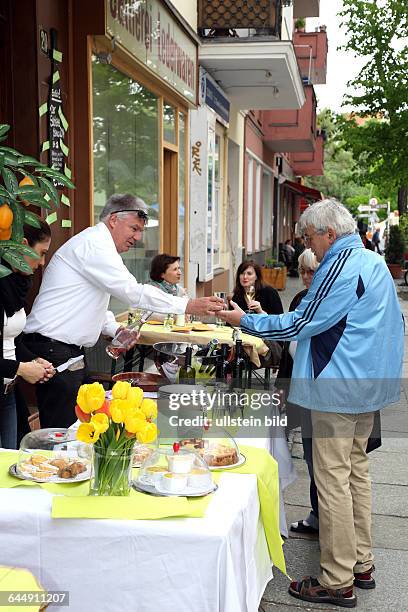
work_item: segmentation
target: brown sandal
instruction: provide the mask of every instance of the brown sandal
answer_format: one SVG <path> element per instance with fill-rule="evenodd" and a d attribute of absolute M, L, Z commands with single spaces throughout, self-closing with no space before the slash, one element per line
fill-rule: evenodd
<path fill-rule="evenodd" d="M 321 585 L 316 578 L 307 576 L 299 582 L 293 581 L 288 590 L 289 594 L 298 599 L 314 603 L 329 603 L 343 607 L 351 608 L 356 606 L 357 602 L 357 598 L 353 592 L 353 586 L 347 587 L 340 589 L 329 589 Z"/>

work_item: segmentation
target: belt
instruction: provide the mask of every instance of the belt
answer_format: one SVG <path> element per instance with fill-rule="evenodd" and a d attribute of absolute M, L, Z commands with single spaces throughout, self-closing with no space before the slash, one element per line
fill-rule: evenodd
<path fill-rule="evenodd" d="M 8 382 L 4 384 L 3 389 L 3 394 L 6 395 L 12 392 L 14 389 L 16 385 L 17 381 L 17 377 L 15 377 L 15 378 Z"/>
<path fill-rule="evenodd" d="M 48 337 L 44 336 L 39 333 L 36 332 L 32 333 L 25 333 L 24 336 L 25 339 L 41 343 L 46 343 L 50 342 L 71 348 L 76 348 L 74 349 L 82 350 L 82 346 L 67 343 Z"/>

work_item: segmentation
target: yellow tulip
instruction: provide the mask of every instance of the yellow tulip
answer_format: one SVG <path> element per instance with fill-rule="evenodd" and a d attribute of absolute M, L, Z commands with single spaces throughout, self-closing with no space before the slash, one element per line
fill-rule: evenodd
<path fill-rule="evenodd" d="M 89 444 L 96 442 L 99 439 L 100 433 L 95 427 L 93 423 L 81 423 L 77 431 L 76 437 L 80 441 Z"/>
<path fill-rule="evenodd" d="M 113 399 L 120 399 L 122 400 L 127 398 L 128 391 L 132 388 L 131 387 L 130 383 L 126 381 L 117 381 L 114 385 L 112 389 L 112 395 Z"/>
<path fill-rule="evenodd" d="M 96 382 L 94 383 L 81 385 L 78 392 L 77 399 L 77 403 L 81 409 L 84 413 L 89 414 L 95 411 L 100 409 L 104 403 L 105 399 L 105 391 L 103 387 L 100 383 Z"/>
<path fill-rule="evenodd" d="M 129 433 L 137 433 L 143 430 L 146 425 L 146 421 L 144 417 L 143 418 L 139 418 L 132 416 L 127 417 L 124 422 L 126 431 Z"/>
<path fill-rule="evenodd" d="M 119 423 L 123 422 L 124 418 L 124 414 L 122 408 L 122 404 L 123 400 L 117 399 L 115 399 L 111 401 L 110 406 L 110 410 L 112 421 L 115 423 Z"/>
<path fill-rule="evenodd" d="M 145 414 L 146 418 L 152 419 L 156 419 L 157 417 L 158 410 L 157 409 L 157 402 L 151 399 L 144 399 L 141 404 L 140 406 L 140 410 Z"/>
<path fill-rule="evenodd" d="M 139 442 L 145 444 L 153 442 L 157 437 L 158 433 L 156 423 L 146 422 L 144 428 L 140 431 L 136 432 L 136 437 Z"/>
<path fill-rule="evenodd" d="M 94 425 L 95 428 L 98 432 L 100 434 L 104 433 L 109 427 L 109 420 L 106 414 L 104 413 L 100 413 L 93 415 L 90 422 Z"/>
<path fill-rule="evenodd" d="M 128 391 L 126 399 L 130 401 L 135 408 L 139 408 L 142 402 L 143 398 L 143 392 L 141 388 L 137 387 L 131 387 Z"/>

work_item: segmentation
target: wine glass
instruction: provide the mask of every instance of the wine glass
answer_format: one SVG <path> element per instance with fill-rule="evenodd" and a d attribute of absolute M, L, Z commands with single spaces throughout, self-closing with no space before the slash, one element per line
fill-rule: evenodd
<path fill-rule="evenodd" d="M 251 285 L 246 289 L 245 298 L 248 305 L 252 302 L 255 297 L 255 286 Z M 250 309 L 248 309 L 248 312 L 250 312 Z"/>
<path fill-rule="evenodd" d="M 225 310 L 228 308 L 227 301 L 227 296 L 226 292 L 214 292 L 214 296 L 220 298 L 224 301 L 225 305 L 224 311 Z M 223 320 L 216 317 L 216 323 L 217 327 L 221 327 L 224 326 L 225 322 Z"/>

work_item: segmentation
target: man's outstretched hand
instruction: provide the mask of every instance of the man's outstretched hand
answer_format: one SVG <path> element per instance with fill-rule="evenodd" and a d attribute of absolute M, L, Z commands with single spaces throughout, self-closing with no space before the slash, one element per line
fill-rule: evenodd
<path fill-rule="evenodd" d="M 209 297 L 195 298 L 188 301 L 185 313 L 187 314 L 200 315 L 202 316 L 207 315 L 212 315 L 218 313 L 226 307 L 224 300 L 218 297 L 211 296 Z"/>
<path fill-rule="evenodd" d="M 217 314 L 217 317 L 225 321 L 234 327 L 239 327 L 241 318 L 246 314 L 236 303 L 231 300 L 230 304 L 234 310 L 225 310 Z"/>

